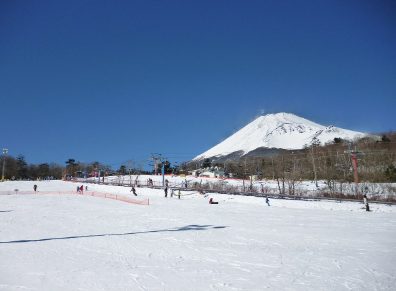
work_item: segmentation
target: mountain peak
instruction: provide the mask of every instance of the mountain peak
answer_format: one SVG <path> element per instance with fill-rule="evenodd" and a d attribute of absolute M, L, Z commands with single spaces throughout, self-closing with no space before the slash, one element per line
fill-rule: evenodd
<path fill-rule="evenodd" d="M 258 148 L 297 149 L 302 149 L 304 146 L 312 144 L 313 140 L 318 140 L 323 144 L 333 140 L 337 137 L 342 139 L 351 140 L 365 136 L 366 134 L 335 127 L 333 126 L 324 126 L 291 113 L 282 112 L 263 115 L 258 117 L 241 129 L 217 145 L 195 158 L 197 160 L 205 158 L 225 156 L 237 152 L 245 154 Z"/>
<path fill-rule="evenodd" d="M 279 123 L 285 123 L 308 124 L 318 126 L 320 125 L 304 118 L 298 116 L 292 113 L 280 112 L 282 113 L 275 113 L 263 115 L 256 119 L 260 119 L 260 122 L 264 122 L 268 123 L 272 122 Z"/>

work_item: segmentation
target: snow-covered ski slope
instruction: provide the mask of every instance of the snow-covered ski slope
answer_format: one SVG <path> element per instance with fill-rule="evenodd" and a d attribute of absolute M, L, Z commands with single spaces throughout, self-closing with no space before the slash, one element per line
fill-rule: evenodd
<path fill-rule="evenodd" d="M 206 197 L 193 192 L 183 192 L 180 200 L 175 197 L 164 198 L 162 190 L 137 188 L 138 198 L 150 198 L 150 205 L 136 205 L 108 199 L 78 195 L 40 194 L 49 191 L 75 191 L 76 183 L 56 181 L 44 182 L 0 182 L 0 192 L 9 190 L 32 191 L 34 183 L 38 185 L 39 194 L 26 194 L 0 195 L 0 290 L 206 290 L 393 290 L 396 285 L 396 213 L 394 206 L 374 205 L 374 212 L 366 213 L 360 203 L 340 203 L 320 201 L 288 201 L 271 199 L 269 208 L 263 198 L 210 194 Z M 131 195 L 127 187 L 89 185 L 90 190 L 119 194 Z M 208 197 L 212 197 L 220 204 L 208 205 Z"/>
<path fill-rule="evenodd" d="M 154 186 L 163 186 L 162 180 L 165 179 L 169 181 L 169 186 L 177 188 L 180 187 L 185 187 L 185 183 L 187 182 L 188 187 L 192 187 L 201 185 L 206 186 L 211 185 L 215 187 L 221 186 L 222 189 L 234 189 L 242 191 L 245 184 L 246 190 L 250 184 L 250 180 L 245 180 L 234 178 L 220 178 L 198 177 L 191 175 L 186 176 L 166 175 L 164 178 L 159 175 L 127 175 L 123 176 L 107 176 L 103 179 L 105 184 L 120 185 L 132 185 L 137 181 L 139 185 L 147 185 L 150 177 Z M 332 192 L 325 180 L 311 181 L 303 180 L 301 181 L 295 181 L 294 188 L 296 194 L 307 197 L 311 196 L 318 197 L 322 196 L 324 192 Z M 384 198 L 391 198 L 395 196 L 396 183 L 373 183 L 363 182 L 358 184 L 360 193 L 367 192 L 369 199 L 375 196 L 381 196 Z M 266 179 L 261 180 L 256 180 L 252 181 L 252 187 L 255 191 L 269 195 L 273 194 L 275 195 L 279 194 L 278 183 L 276 180 Z M 355 183 L 347 183 L 343 182 L 342 185 L 336 182 L 336 189 L 340 192 L 351 195 L 355 195 Z M 89 178 L 88 181 L 97 183 L 98 178 Z"/>
<path fill-rule="evenodd" d="M 225 156 L 234 152 L 240 151 L 245 154 L 260 147 L 286 149 L 301 149 L 306 145 L 311 145 L 314 139 L 323 144 L 333 141 L 335 137 L 348 140 L 352 140 L 366 136 L 367 134 L 331 126 L 324 126 L 293 114 L 289 113 L 278 113 L 276 114 L 270 114 L 259 117 L 220 143 L 203 153 L 193 159 L 196 160 L 211 157 Z"/>

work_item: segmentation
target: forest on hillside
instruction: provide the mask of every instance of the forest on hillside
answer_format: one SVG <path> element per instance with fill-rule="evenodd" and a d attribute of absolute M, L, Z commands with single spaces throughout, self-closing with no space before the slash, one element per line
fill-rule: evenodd
<path fill-rule="evenodd" d="M 217 163 L 207 159 L 200 161 L 185 162 L 178 165 L 173 165 L 168 161 L 163 161 L 166 174 L 185 174 L 194 169 L 216 167 L 223 169 L 226 174 L 236 178 L 249 179 L 253 177 L 257 179 L 274 179 L 284 188 L 285 184 L 292 185 L 298 181 L 307 180 L 317 181 L 322 179 L 331 187 L 332 183 L 339 182 L 354 182 L 354 175 L 353 158 L 356 157 L 358 178 L 362 182 L 396 182 L 396 132 L 391 132 L 386 134 L 382 134 L 380 139 L 364 138 L 352 143 L 336 138 L 332 143 L 322 146 L 314 144 L 301 150 L 289 151 L 283 151 L 279 154 L 268 157 L 242 157 L 237 160 L 228 160 Z M 64 165 L 53 163 L 44 163 L 36 164 L 28 163 L 23 155 L 14 156 L 2 154 L 0 158 L 0 166 L 4 167 L 4 178 L 13 180 L 28 179 L 32 180 L 39 179 L 61 179 L 67 177 L 89 176 L 96 175 L 99 170 L 104 175 L 150 174 L 150 171 L 145 171 L 143 166 L 132 161 L 128 161 L 115 170 L 111 166 L 98 162 L 84 163 L 71 158 L 66 161 Z M 162 172 L 159 167 L 156 172 Z"/>
<path fill-rule="evenodd" d="M 208 159 L 191 163 L 188 166 L 189 169 L 204 167 L 218 167 L 224 169 L 226 174 L 232 174 L 233 177 L 247 179 L 253 176 L 258 179 L 264 178 L 277 180 L 281 183 L 305 180 L 325 180 L 329 186 L 336 181 L 353 182 L 355 178 L 354 173 L 353 160 L 356 156 L 358 177 L 359 181 L 374 182 L 396 182 L 396 133 L 392 132 L 387 134 L 382 135 L 380 140 L 371 138 L 364 138 L 352 143 L 337 138 L 331 143 L 322 146 L 314 144 L 301 150 L 289 151 L 284 151 L 279 154 L 268 157 L 242 157 L 237 160 L 222 161 L 221 163 L 212 162 Z"/>

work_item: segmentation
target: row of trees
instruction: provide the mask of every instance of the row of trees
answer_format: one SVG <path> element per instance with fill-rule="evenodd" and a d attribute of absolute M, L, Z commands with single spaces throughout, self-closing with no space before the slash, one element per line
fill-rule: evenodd
<path fill-rule="evenodd" d="M 380 141 L 369 138 L 365 138 L 358 141 L 352 145 L 347 142 L 337 138 L 333 143 L 323 146 L 314 143 L 313 145 L 302 150 L 294 151 L 288 151 L 277 155 L 265 157 L 243 157 L 236 161 L 230 160 L 221 163 L 211 162 L 207 160 L 200 162 L 199 166 L 195 163 L 191 163 L 187 166 L 190 170 L 199 167 L 217 166 L 225 169 L 226 174 L 231 172 L 234 177 L 247 179 L 256 175 L 259 179 L 263 178 L 274 179 L 278 181 L 281 188 L 284 188 L 286 184 L 293 186 L 296 181 L 307 180 L 325 180 L 331 186 L 335 181 L 342 182 L 354 182 L 353 166 L 351 160 L 352 155 L 356 155 L 358 159 L 358 173 L 360 181 L 375 182 L 396 182 L 396 133 L 384 135 Z"/>
<path fill-rule="evenodd" d="M 105 174 L 108 175 L 114 174 L 116 172 L 109 165 L 103 164 L 97 161 L 89 163 L 85 163 L 77 161 L 74 159 L 70 158 L 64 163 L 66 164 L 65 171 L 65 175 L 73 177 L 78 176 L 90 176 L 95 174 L 93 173 L 100 171 Z"/>
<path fill-rule="evenodd" d="M 58 164 L 54 163 L 28 164 L 25 159 L 24 155 L 20 155 L 15 158 L 11 156 L 6 156 L 2 155 L 0 159 L 1 166 L 5 161 L 5 179 L 36 179 L 41 178 L 43 179 L 48 178 L 61 179 L 64 171 L 64 167 Z"/>
<path fill-rule="evenodd" d="M 208 159 L 200 162 L 183 163 L 179 166 L 172 166 L 168 160 L 164 162 L 166 174 L 188 173 L 186 171 L 202 167 L 217 166 L 224 169 L 225 173 L 232 173 L 234 177 L 247 179 L 255 175 L 258 179 L 267 178 L 277 180 L 280 188 L 293 187 L 297 181 L 306 180 L 326 180 L 329 187 L 336 182 L 352 182 L 354 178 L 351 157 L 354 153 L 358 158 L 358 169 L 360 181 L 375 182 L 396 182 L 396 132 L 381 136 L 381 140 L 375 140 L 371 138 L 365 138 L 351 144 L 338 138 L 334 139 L 333 143 L 323 146 L 314 143 L 302 150 L 292 151 L 285 151 L 280 154 L 266 157 L 243 157 L 238 160 L 228 160 L 219 164 Z M 53 163 L 28 164 L 22 154 L 16 157 L 1 155 L 0 160 L 1 166 L 5 158 L 5 179 L 33 179 L 50 177 L 58 179 L 68 176 L 84 175 L 89 176 L 100 170 L 102 174 L 111 175 L 144 174 L 149 172 L 143 170 L 143 166 L 130 161 L 122 164 L 118 170 L 114 170 L 109 166 L 99 162 L 85 163 L 79 162 L 72 158 L 67 160 L 64 165 Z M 158 164 L 157 172 L 161 172 L 162 164 Z"/>
<path fill-rule="evenodd" d="M 23 155 L 18 155 L 16 158 L 9 155 L 0 155 L 0 170 L 4 161 L 5 167 L 4 171 L 5 179 L 12 180 L 19 180 L 54 179 L 61 179 L 66 177 L 91 176 L 100 171 L 102 175 L 120 175 L 142 173 L 149 173 L 142 170 L 142 166 L 136 164 L 132 161 L 125 163 L 128 165 L 121 165 L 117 171 L 113 170 L 111 166 L 95 161 L 96 162 L 87 163 L 79 162 L 72 158 L 68 159 L 65 163 L 65 165 L 61 165 L 56 163 L 42 163 L 38 164 L 28 163 Z M 171 166 L 169 162 L 168 167 Z"/>

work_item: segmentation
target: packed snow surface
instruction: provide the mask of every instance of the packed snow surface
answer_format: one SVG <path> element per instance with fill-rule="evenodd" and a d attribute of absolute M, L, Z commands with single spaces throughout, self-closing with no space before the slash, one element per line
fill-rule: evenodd
<path fill-rule="evenodd" d="M 138 199 L 150 199 L 150 205 L 138 205 L 102 198 L 79 195 L 75 193 L 76 183 L 57 181 L 43 182 L 0 182 L 0 290 L 227 290 L 393 290 L 396 285 L 396 215 L 394 207 L 380 204 L 372 205 L 373 212 L 364 212 L 362 203 L 319 201 L 292 201 L 271 199 L 268 207 L 263 198 L 223 195 L 212 193 L 204 196 L 197 193 L 182 191 L 181 198 L 173 197 L 164 198 L 164 190 L 137 188 Z M 94 185 L 88 184 L 89 190 L 131 196 L 129 187 Z M 38 192 L 34 194 L 4 194 L 32 192 L 33 184 L 38 184 Z M 220 203 L 217 205 L 208 205 L 209 197 Z"/>
<path fill-rule="evenodd" d="M 286 149 L 302 149 L 306 145 L 311 145 L 314 139 L 323 144 L 332 141 L 336 138 L 340 138 L 348 140 L 353 140 L 367 135 L 359 132 L 344 129 L 332 126 L 324 126 L 295 115 L 288 113 L 278 113 L 261 116 L 256 119 L 231 136 L 207 151 L 193 159 L 196 160 L 208 157 L 221 156 L 227 155 L 237 151 L 241 151 L 245 154 L 260 147 Z"/>

